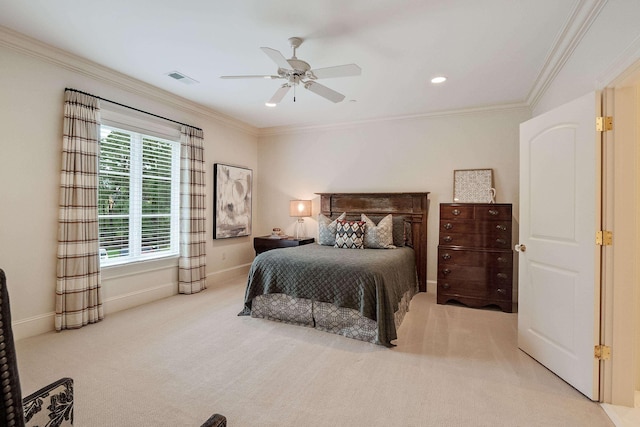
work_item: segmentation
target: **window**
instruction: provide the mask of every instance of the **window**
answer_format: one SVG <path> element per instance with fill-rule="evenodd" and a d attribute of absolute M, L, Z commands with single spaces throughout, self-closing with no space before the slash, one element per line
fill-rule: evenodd
<path fill-rule="evenodd" d="M 179 171 L 180 143 L 178 142 L 114 127 L 102 125 L 100 142 L 98 206 L 100 255 L 102 266 L 175 255 L 179 254 Z"/>

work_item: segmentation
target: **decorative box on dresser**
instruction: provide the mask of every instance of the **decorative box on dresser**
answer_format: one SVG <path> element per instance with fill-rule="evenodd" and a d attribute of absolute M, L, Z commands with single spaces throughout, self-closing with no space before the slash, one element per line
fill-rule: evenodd
<path fill-rule="evenodd" d="M 451 300 L 455 300 L 468 306 L 475 307 L 494 305 L 509 313 L 513 311 L 512 293 L 513 277 L 513 253 L 511 248 L 512 234 L 512 204 L 462 203 L 442 203 L 440 207 L 437 290 L 437 304 L 443 304 Z"/>

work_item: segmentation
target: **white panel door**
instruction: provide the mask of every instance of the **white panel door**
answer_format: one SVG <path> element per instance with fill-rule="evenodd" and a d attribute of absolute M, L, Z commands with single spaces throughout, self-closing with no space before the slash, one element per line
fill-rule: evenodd
<path fill-rule="evenodd" d="M 519 266 L 518 346 L 592 400 L 599 400 L 599 363 L 594 357 L 594 347 L 599 341 L 600 261 L 600 249 L 595 243 L 595 234 L 600 224 L 600 156 L 600 137 L 595 128 L 595 118 L 600 112 L 599 94 L 592 93 L 521 124 L 520 131 L 520 233 Z"/>

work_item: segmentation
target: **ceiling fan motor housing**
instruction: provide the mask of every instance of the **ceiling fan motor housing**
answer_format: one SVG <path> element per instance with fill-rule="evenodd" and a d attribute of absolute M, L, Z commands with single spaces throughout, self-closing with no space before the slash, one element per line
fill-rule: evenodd
<path fill-rule="evenodd" d="M 296 58 L 286 60 L 294 71 L 300 74 L 304 74 L 305 73 L 311 69 L 310 65 L 307 62 L 300 60 Z"/>

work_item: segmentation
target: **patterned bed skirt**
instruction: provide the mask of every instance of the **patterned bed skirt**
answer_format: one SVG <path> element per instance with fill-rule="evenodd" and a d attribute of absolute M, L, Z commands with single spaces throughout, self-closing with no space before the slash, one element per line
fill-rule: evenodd
<path fill-rule="evenodd" d="M 327 332 L 332 333 L 359 340 L 376 344 L 380 343 L 377 324 L 374 320 L 361 316 L 357 310 L 337 306 L 330 303 L 315 301 L 309 299 L 292 297 L 284 294 L 276 293 L 257 296 L 252 302 L 251 317 L 260 318 L 297 325 L 312 327 Z M 415 292 L 406 292 L 398 305 L 398 309 L 394 314 L 394 322 L 397 330 L 409 309 L 409 303 Z"/>

